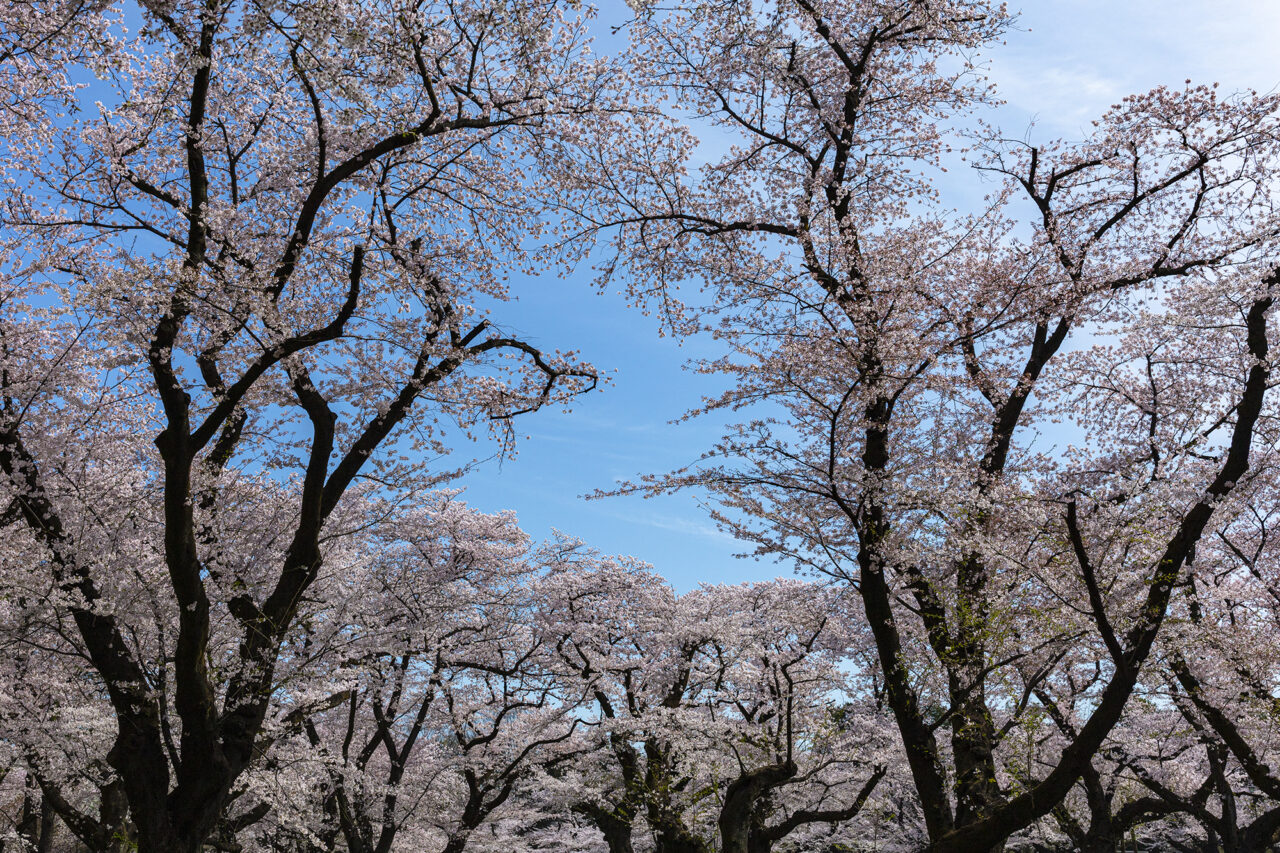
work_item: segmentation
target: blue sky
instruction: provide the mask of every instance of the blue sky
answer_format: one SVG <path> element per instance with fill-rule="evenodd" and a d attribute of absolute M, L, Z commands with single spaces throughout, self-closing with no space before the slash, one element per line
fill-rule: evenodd
<path fill-rule="evenodd" d="M 579 399 L 570 415 L 548 410 L 524 417 L 516 426 L 523 439 L 516 459 L 484 463 L 457 484 L 466 488 L 465 499 L 481 510 L 515 509 L 526 532 L 543 539 L 555 527 L 608 553 L 626 553 L 648 561 L 682 591 L 703 582 L 741 582 L 789 574 L 788 566 L 733 557 L 742 547 L 710 522 L 693 493 L 653 498 L 619 497 L 587 501 L 580 496 L 646 472 L 664 472 L 693 461 L 720 435 L 715 422 L 669 423 L 717 389 L 716 380 L 681 369 L 689 357 L 710 352 L 708 342 L 659 339 L 656 322 L 628 307 L 615 293 L 595 294 L 588 269 L 567 279 L 543 278 L 526 283 L 519 302 L 506 307 L 502 320 L 546 347 L 578 350 L 613 379 L 604 391 Z M 1186 80 L 1221 84 L 1223 90 L 1280 88 L 1280 3 L 1275 0 L 1042 0 L 1024 6 L 1017 30 L 986 54 L 989 73 L 1006 103 L 993 117 L 1007 134 L 1041 140 L 1085 135 L 1091 120 L 1128 94 L 1163 84 L 1178 88 Z M 947 202 L 961 207 L 986 191 L 976 175 L 952 172 Z M 621 5 L 603 7 L 598 23 L 601 32 L 622 19 Z"/>

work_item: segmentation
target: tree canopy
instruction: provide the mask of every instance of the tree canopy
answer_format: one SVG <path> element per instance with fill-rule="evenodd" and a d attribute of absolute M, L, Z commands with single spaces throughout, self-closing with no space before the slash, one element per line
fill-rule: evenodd
<path fill-rule="evenodd" d="M 1263 853 L 1280 835 L 1277 495 L 1276 288 L 1280 286 L 1280 95 L 1172 84 L 1123 98 L 1075 140 L 1015 138 L 986 120 L 999 95 L 981 73 L 981 57 L 1013 34 L 1014 12 L 987 0 L 633 0 L 598 54 L 596 10 L 568 0 L 150 0 L 118 6 L 84 0 L 8 0 L 0 4 L 0 583 L 0 817 L 2 850 L 688 853 L 1061 850 L 1112 851 L 1127 837 L 1172 849 Z M 533 285 L 580 289 L 575 310 L 592 311 L 592 288 L 620 287 L 655 333 L 715 343 L 694 369 L 716 387 L 689 415 L 728 424 L 701 458 L 680 470 L 643 472 L 613 494 L 692 492 L 709 499 L 712 519 L 758 555 L 795 566 L 797 578 L 675 591 L 656 568 L 560 534 L 537 543 L 500 507 L 471 507 L 456 488 L 477 443 L 513 454 L 518 424 L 598 390 L 601 373 L 570 340 L 553 349 L 514 319 L 512 301 Z M 987 182 L 982 204 L 957 207 L 941 177 L 959 159 Z"/>

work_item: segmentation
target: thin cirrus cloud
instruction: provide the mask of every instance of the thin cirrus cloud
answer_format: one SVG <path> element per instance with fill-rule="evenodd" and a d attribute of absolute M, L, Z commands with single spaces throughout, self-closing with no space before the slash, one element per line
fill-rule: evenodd
<path fill-rule="evenodd" d="M 1016 31 L 1009 34 L 1006 45 L 990 54 L 985 65 L 1006 104 L 1005 120 L 1032 119 L 1050 135 L 1079 136 L 1097 116 L 1126 95 L 1162 85 L 1180 87 L 1187 78 L 1198 84 L 1219 83 L 1226 92 L 1241 89 L 1272 90 L 1280 85 L 1280 62 L 1273 43 L 1280 30 L 1280 4 L 1270 0 L 1183 0 L 1172 3 L 1149 0 L 1065 0 L 1061 2 L 1029 4 L 1022 10 Z"/>

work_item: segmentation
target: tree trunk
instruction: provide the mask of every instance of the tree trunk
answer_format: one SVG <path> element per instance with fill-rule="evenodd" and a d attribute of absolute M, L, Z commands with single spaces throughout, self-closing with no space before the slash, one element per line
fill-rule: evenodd
<path fill-rule="evenodd" d="M 25 787 L 21 814 L 16 828 L 21 844 L 21 850 L 34 850 L 38 853 L 52 853 L 57 823 L 55 812 L 44 797 L 38 795 L 38 788 L 30 774 Z"/>
<path fill-rule="evenodd" d="M 601 830 L 609 849 L 609 853 L 634 853 L 631 823 L 619 821 L 608 826 L 600 826 Z"/>
<path fill-rule="evenodd" d="M 632 812 L 624 805 L 607 805 L 603 806 L 592 803 L 579 803 L 572 808 L 588 817 L 601 832 L 610 853 L 634 853 Z"/>
<path fill-rule="evenodd" d="M 655 853 L 711 853 L 711 847 L 690 831 L 672 802 L 672 793 L 680 789 L 682 782 L 673 778 L 670 748 L 648 739 L 644 746 L 646 758 L 645 771 L 645 786 L 647 818 L 653 833 L 655 842 Z"/>
<path fill-rule="evenodd" d="M 759 849 L 759 841 L 765 841 L 760 832 L 759 804 L 762 796 L 796 775 L 797 768 L 794 762 L 786 761 L 744 772 L 728 786 L 718 822 L 722 840 L 722 853 L 756 853 Z M 751 844 L 753 835 L 757 837 L 755 846 Z"/>

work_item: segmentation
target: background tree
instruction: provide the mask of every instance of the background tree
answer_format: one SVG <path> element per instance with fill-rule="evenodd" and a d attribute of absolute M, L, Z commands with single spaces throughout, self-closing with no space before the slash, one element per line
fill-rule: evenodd
<path fill-rule="evenodd" d="M 882 762 L 900 760 L 875 710 L 857 629 L 847 620 L 847 603 L 823 587 L 797 582 L 779 581 L 701 590 L 714 632 L 709 650 L 698 661 L 712 687 L 700 704 L 685 740 L 703 743 L 704 764 L 720 764 L 714 774 L 724 780 L 717 792 L 720 845 L 724 853 L 768 853 L 777 845 L 818 825 L 819 832 L 831 835 L 858 815 L 888 769 Z"/>
<path fill-rule="evenodd" d="M 574 808 L 597 824 L 611 853 L 635 850 L 637 823 L 643 817 L 658 851 L 767 851 L 793 834 L 832 833 L 858 815 L 887 769 L 874 764 L 898 758 L 868 695 L 865 649 L 860 649 L 837 595 L 815 584 L 790 581 L 699 588 L 677 596 L 645 567 L 600 557 L 575 542 L 559 542 L 552 570 L 539 586 L 545 604 L 539 621 L 564 682 L 582 684 L 594 737 L 559 789 L 583 794 Z"/>
<path fill-rule="evenodd" d="M 699 830 L 701 800 L 678 723 L 707 686 L 694 667 L 694 659 L 709 640 L 704 611 L 678 595 L 647 566 L 633 560 L 608 559 L 567 538 L 552 544 L 544 559 L 551 571 L 539 584 L 538 626 L 561 682 L 587 700 L 584 708 L 597 733 L 596 742 L 578 768 L 582 795 L 573 807 L 597 825 L 611 853 L 631 853 L 636 822 L 641 817 L 653 836 L 654 847 L 663 853 L 685 853 L 708 850 L 708 839 Z"/>
<path fill-rule="evenodd" d="M 447 497 L 438 505 L 385 529 L 361 584 L 332 600 L 361 599 L 360 615 L 343 630 L 359 643 L 349 647 L 343 669 L 355 682 L 346 701 L 304 721 L 308 743 L 327 760 L 330 782 L 323 788 L 348 850 L 390 851 L 398 844 L 460 853 L 473 832 L 508 801 L 518 784 L 527 782 L 534 768 L 565 759 L 565 746 L 582 721 L 572 716 L 580 701 L 562 695 L 542 660 L 542 649 L 530 626 L 532 575 L 538 568 L 512 515 L 484 516 Z M 397 841 L 399 832 L 416 827 L 417 836 Z"/>

